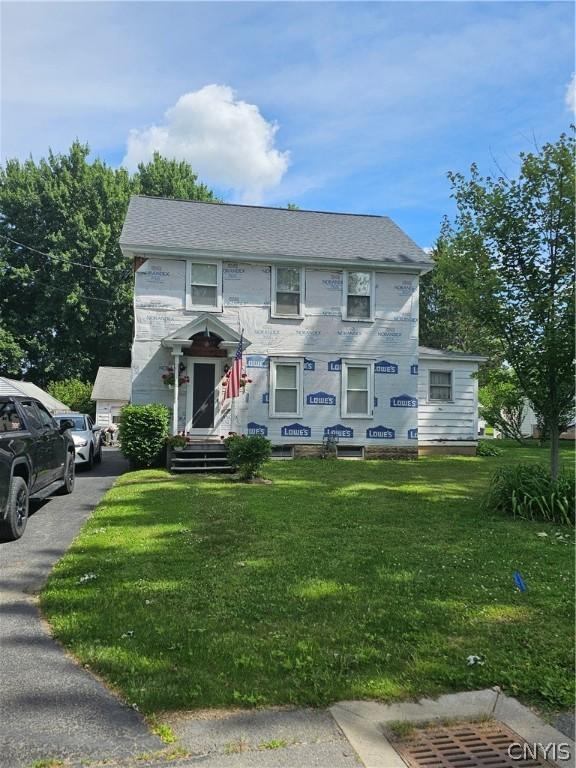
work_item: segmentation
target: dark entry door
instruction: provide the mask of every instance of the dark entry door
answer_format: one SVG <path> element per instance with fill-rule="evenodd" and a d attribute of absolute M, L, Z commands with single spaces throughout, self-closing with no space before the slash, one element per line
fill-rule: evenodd
<path fill-rule="evenodd" d="M 193 382 L 193 408 L 192 429 L 208 429 L 214 426 L 215 374 L 215 363 L 194 363 Z"/>

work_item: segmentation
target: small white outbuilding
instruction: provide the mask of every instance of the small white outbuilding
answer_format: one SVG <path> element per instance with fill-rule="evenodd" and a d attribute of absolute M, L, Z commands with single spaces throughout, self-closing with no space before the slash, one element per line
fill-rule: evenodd
<path fill-rule="evenodd" d="M 131 368 L 101 366 L 98 370 L 91 396 L 92 400 L 96 402 L 96 425 L 105 428 L 111 424 L 119 422 L 121 409 L 131 401 Z"/>

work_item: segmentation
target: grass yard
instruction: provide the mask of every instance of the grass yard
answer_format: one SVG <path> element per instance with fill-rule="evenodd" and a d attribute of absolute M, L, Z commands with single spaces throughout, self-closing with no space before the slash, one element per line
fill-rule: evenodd
<path fill-rule="evenodd" d="M 42 606 L 59 641 L 143 711 L 278 704 L 323 705 L 342 699 L 372 698 L 392 700 L 498 685 L 523 700 L 551 709 L 573 706 L 574 567 L 571 530 L 547 524 L 516 521 L 482 512 L 480 502 L 491 472 L 503 461 L 547 461 L 547 451 L 507 446 L 504 457 L 439 457 L 410 462 L 305 460 L 268 463 L 265 473 L 274 485 L 239 485 L 227 479 L 171 476 L 160 469 L 124 474 L 100 505 L 73 546 L 54 571 L 42 596 Z M 519 594 L 512 579 L 515 569 L 521 572 L 529 590 Z M 484 657 L 484 664 L 466 665 L 469 655 Z M 569 446 L 562 451 L 565 462 L 574 460 Z"/>

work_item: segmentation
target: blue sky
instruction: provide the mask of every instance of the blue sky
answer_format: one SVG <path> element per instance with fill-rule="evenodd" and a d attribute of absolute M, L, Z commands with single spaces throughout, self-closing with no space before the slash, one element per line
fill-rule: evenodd
<path fill-rule="evenodd" d="M 133 164 L 159 147 L 192 160 L 206 181 L 227 200 L 279 205 L 292 201 L 304 208 L 389 214 L 421 245 L 429 246 L 435 241 L 443 214 L 452 212 L 447 170 L 466 170 L 474 160 L 485 173 L 495 172 L 495 161 L 509 173 L 516 172 L 518 152 L 555 138 L 572 122 L 566 95 L 574 70 L 574 8 L 570 2 L 445 2 L 309 3 L 3 2 L 2 7 L 2 158 L 45 155 L 48 147 L 64 151 L 75 137 L 88 141 L 94 153 L 112 164 Z"/>

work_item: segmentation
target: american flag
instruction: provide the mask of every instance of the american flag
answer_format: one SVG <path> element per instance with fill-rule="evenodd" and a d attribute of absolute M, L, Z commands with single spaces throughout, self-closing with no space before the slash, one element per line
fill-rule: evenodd
<path fill-rule="evenodd" d="M 228 378 L 228 383 L 226 389 L 226 399 L 238 397 L 241 389 L 240 384 L 242 373 L 243 336 L 242 333 L 237 347 L 234 359 Z"/>

